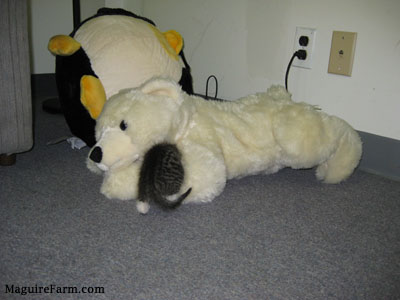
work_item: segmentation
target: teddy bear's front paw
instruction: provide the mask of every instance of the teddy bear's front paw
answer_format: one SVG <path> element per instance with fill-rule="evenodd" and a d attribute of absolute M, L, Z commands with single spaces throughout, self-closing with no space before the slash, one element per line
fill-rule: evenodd
<path fill-rule="evenodd" d="M 126 187 L 128 186 L 122 187 L 118 187 L 117 185 L 111 184 L 103 183 L 100 192 L 108 198 L 110 199 L 129 200 L 135 199 L 137 196 L 137 192 L 135 188 L 133 187 Z"/>
<path fill-rule="evenodd" d="M 138 193 L 138 171 L 139 165 L 134 164 L 126 169 L 120 170 L 105 172 L 105 176 L 101 188 L 101 193 L 109 198 L 113 198 L 123 200 L 130 200 L 137 199 Z"/>

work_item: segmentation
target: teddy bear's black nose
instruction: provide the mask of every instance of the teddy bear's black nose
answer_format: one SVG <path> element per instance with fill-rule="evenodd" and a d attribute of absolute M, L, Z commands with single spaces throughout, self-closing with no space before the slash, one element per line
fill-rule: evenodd
<path fill-rule="evenodd" d="M 100 163 L 102 159 L 102 151 L 100 147 L 98 146 L 96 146 L 91 152 L 89 156 L 89 158 L 93 161 L 97 163 Z"/>

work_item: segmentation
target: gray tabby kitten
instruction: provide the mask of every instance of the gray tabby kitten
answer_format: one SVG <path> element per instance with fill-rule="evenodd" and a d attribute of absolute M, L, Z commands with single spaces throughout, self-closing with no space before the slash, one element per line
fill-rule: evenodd
<path fill-rule="evenodd" d="M 191 191 L 191 187 L 183 194 L 179 196 L 178 194 L 180 191 L 184 178 L 184 169 L 181 160 L 181 154 L 175 145 L 167 143 L 161 143 L 154 146 L 146 153 L 140 170 L 139 183 L 139 201 L 137 206 L 139 211 L 144 214 L 148 212 L 148 202 L 153 201 L 162 206 L 162 208 L 171 209 L 178 207 Z"/>

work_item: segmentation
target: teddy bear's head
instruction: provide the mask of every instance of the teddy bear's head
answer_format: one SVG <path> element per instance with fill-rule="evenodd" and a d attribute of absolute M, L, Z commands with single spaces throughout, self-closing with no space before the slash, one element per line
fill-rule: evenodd
<path fill-rule="evenodd" d="M 91 163 L 95 163 L 97 167 L 104 171 L 125 167 L 141 159 L 149 148 L 154 144 L 165 141 L 170 141 L 176 138 L 177 127 L 182 126 L 183 119 L 180 112 L 180 107 L 183 101 L 183 94 L 179 85 L 174 81 L 166 79 L 156 78 L 147 82 L 138 88 L 123 90 L 109 99 L 105 104 L 101 113 L 97 121 L 95 133 L 97 142 L 90 151 L 89 156 Z"/>

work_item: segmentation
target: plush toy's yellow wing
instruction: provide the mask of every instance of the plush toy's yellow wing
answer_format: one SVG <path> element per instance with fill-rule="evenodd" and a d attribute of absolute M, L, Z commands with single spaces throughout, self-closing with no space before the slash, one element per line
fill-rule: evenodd
<path fill-rule="evenodd" d="M 158 40 L 169 55 L 176 60 L 179 60 L 178 55 L 182 49 L 183 47 L 183 41 L 182 37 L 179 33 L 174 30 L 170 30 L 166 32 L 163 33 L 159 31 L 156 27 L 150 24 L 149 25 L 149 26 L 153 31 Z"/>
<path fill-rule="evenodd" d="M 80 49 L 81 45 L 81 44 L 71 37 L 70 36 L 62 35 L 56 35 L 49 40 L 48 46 L 48 50 L 55 55 L 66 56 L 72 55 L 73 54 L 78 50 Z"/>
<path fill-rule="evenodd" d="M 179 54 L 183 47 L 183 41 L 182 37 L 177 31 L 173 30 L 169 30 L 169 31 L 163 33 L 163 34 L 170 45 L 175 51 L 177 55 L 178 54 Z"/>
<path fill-rule="evenodd" d="M 81 102 L 83 106 L 87 109 L 90 115 L 93 119 L 97 119 L 101 112 L 106 101 L 106 96 L 104 88 L 102 84 L 99 79 L 91 75 L 84 75 L 81 79 L 80 86 L 81 84 Z"/>

